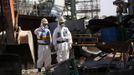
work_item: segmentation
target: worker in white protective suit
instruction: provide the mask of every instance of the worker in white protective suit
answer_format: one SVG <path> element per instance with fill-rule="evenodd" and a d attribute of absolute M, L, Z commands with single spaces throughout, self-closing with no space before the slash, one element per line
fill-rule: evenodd
<path fill-rule="evenodd" d="M 44 17 L 41 21 L 41 24 L 39 28 L 35 29 L 34 33 L 37 35 L 38 50 L 38 57 L 37 64 L 38 72 L 41 72 L 41 68 L 43 67 L 43 63 L 46 70 L 50 68 L 52 59 L 51 58 L 51 52 L 50 47 L 52 43 L 52 39 L 50 30 L 48 28 L 48 20 L 45 18 Z"/>
<path fill-rule="evenodd" d="M 72 47 L 72 36 L 69 30 L 65 25 L 65 20 L 61 15 L 61 18 L 60 16 L 58 20 L 59 24 L 59 26 L 58 24 L 53 33 L 53 44 L 56 51 L 57 49 L 57 62 L 59 63 L 68 59 L 69 59 L 69 51 Z"/>

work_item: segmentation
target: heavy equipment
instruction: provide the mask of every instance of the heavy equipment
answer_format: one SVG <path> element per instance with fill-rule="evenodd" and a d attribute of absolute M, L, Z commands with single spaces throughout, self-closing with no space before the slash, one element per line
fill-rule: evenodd
<path fill-rule="evenodd" d="M 35 64 L 35 60 L 34 49 L 33 39 L 32 32 L 30 30 L 26 30 L 22 31 L 20 26 L 18 26 L 18 20 L 19 16 L 17 12 L 14 11 L 14 0 L 1 0 L 0 3 L 0 9 L 1 7 L 0 16 L 1 21 L 0 23 L 1 27 L 0 25 L 0 45 L 1 49 L 0 47 L 0 52 L 2 55 L 7 54 L 7 55 L 10 54 L 8 55 L 13 54 L 18 55 L 20 57 L 21 63 L 24 62 L 23 64 L 26 63 L 24 64 L 28 64 L 28 62 L 32 62 L 30 63 Z M 29 57 L 24 57 L 27 56 Z M 3 58 L 5 58 L 4 56 Z"/>
<path fill-rule="evenodd" d="M 35 68 L 37 56 L 37 43 L 36 39 L 37 39 L 35 35 L 33 35 L 34 30 L 38 27 L 40 26 L 40 22 L 43 17 L 46 17 L 50 23 L 55 21 L 55 17 L 41 16 L 36 16 L 22 15 L 18 14 L 18 12 L 14 10 L 14 0 L 0 0 L 0 57 L 0 74 L 5 75 L 7 75 L 7 72 L 10 75 L 21 75 L 21 70 L 24 69 Z M 13 73 L 10 73 L 11 72 Z"/>
<path fill-rule="evenodd" d="M 35 16 L 21 15 L 17 13 L 18 12 L 14 10 L 14 0 L 1 0 L 0 3 L 0 54 L 15 54 L 19 56 L 21 60 L 21 63 L 25 65 L 27 68 L 27 66 L 29 63 L 33 65 L 35 65 L 36 57 L 36 52 L 37 51 L 33 50 L 37 48 L 36 39 L 35 35 L 33 35 L 33 32 L 35 28 L 39 27 L 40 23 L 40 20 L 45 16 Z M 55 21 L 55 17 L 45 17 L 47 18 L 49 22 L 51 22 Z"/>

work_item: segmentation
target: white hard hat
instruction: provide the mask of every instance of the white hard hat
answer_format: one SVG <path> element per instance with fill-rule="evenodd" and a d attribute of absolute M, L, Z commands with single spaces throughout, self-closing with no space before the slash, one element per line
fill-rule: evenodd
<path fill-rule="evenodd" d="M 48 24 L 48 20 L 45 18 L 44 17 L 41 21 L 41 23 Z"/>
<path fill-rule="evenodd" d="M 62 23 L 60 22 L 65 22 L 65 20 L 63 16 L 59 17 L 59 22 Z"/>

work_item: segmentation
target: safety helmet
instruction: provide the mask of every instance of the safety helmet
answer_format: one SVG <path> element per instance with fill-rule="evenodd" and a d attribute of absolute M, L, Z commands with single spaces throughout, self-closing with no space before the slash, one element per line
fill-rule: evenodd
<path fill-rule="evenodd" d="M 48 20 L 45 18 L 44 17 L 41 21 L 42 24 L 48 24 Z"/>
<path fill-rule="evenodd" d="M 62 16 L 60 16 L 59 19 L 59 23 L 64 23 L 65 21 L 64 17 Z"/>

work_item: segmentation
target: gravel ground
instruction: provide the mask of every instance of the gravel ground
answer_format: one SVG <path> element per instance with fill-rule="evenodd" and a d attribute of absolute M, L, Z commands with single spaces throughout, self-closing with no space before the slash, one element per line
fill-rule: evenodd
<path fill-rule="evenodd" d="M 29 69 L 27 70 L 22 70 L 22 75 L 37 75 L 37 69 Z"/>

